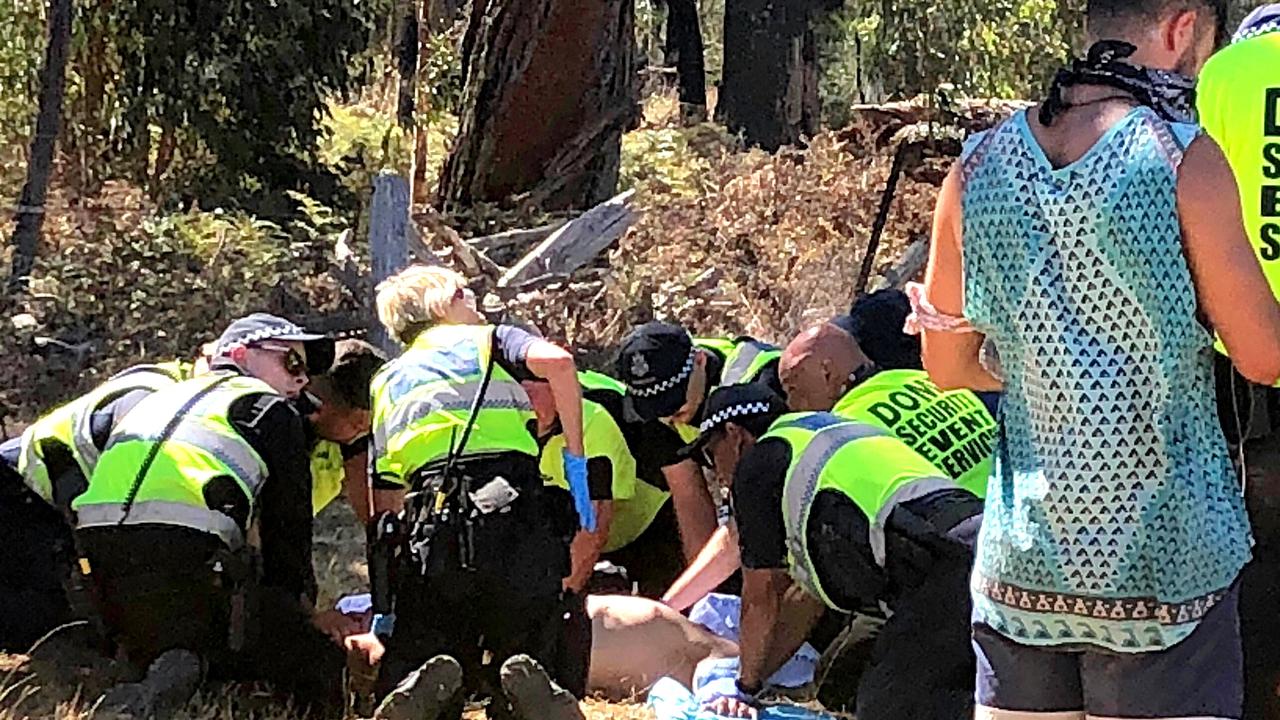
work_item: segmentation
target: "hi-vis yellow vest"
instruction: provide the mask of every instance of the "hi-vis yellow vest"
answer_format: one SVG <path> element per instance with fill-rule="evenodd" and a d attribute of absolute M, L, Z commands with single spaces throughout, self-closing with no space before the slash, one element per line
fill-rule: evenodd
<path fill-rule="evenodd" d="M 236 481 L 249 501 L 250 515 L 267 471 L 263 459 L 229 422 L 228 411 L 235 400 L 252 394 L 275 394 L 274 390 L 262 380 L 219 372 L 160 390 L 141 402 L 115 429 L 89 481 L 88 490 L 73 502 L 80 528 L 128 524 L 157 524 L 182 526 L 217 535 L 233 550 L 244 543 L 244 530 L 230 516 L 209 508 L 203 494 L 204 485 L 216 477 L 228 476 Z M 183 416 L 167 439 L 161 443 L 145 476 L 138 483 L 138 474 L 171 420 L 181 412 Z M 126 505 L 136 487 L 136 493 L 126 515 Z M 195 399 L 211 385 L 213 389 Z"/>
<path fill-rule="evenodd" d="M 917 370 L 889 370 L 877 373 L 847 393 L 834 407 L 833 414 L 846 418 L 876 425 L 888 430 L 955 480 L 962 487 L 984 498 L 993 461 L 993 447 L 997 429 L 995 420 L 978 397 L 969 390 L 941 391 L 929 378 L 926 372 Z"/>
<path fill-rule="evenodd" d="M 91 391 L 51 411 L 27 428 L 21 436 L 18 469 L 26 484 L 46 501 L 54 502 L 52 484 L 44 458 L 44 445 L 54 441 L 68 448 L 86 479 L 91 475 L 100 455 L 91 433 L 92 414 L 105 405 L 129 393 L 139 390 L 156 391 L 190 377 L 191 365 L 177 361 L 163 364 L 148 364 L 133 366 L 113 376 Z"/>
<path fill-rule="evenodd" d="M 886 430 L 874 425 L 846 420 L 828 413 L 797 413 L 780 416 L 761 439 L 778 438 L 790 445 L 791 458 L 784 484 L 783 511 L 791 576 L 803 587 L 830 607 L 847 612 L 855 608 L 839 608 L 823 589 L 807 544 L 807 523 L 814 499 L 821 490 L 834 490 L 848 497 L 868 517 L 870 532 L 867 541 L 878 565 L 885 566 L 884 523 L 897 505 L 937 491 L 958 488 L 954 481 Z"/>
<path fill-rule="evenodd" d="M 629 496 L 620 495 L 618 478 L 615 473 L 614 494 L 614 511 L 608 539 L 602 552 L 612 552 L 627 546 L 637 539 L 647 530 L 670 497 L 670 493 L 652 485 L 637 475 L 635 458 L 622 437 L 621 451 L 625 452 L 629 463 L 627 477 L 635 478 Z M 584 390 L 604 390 L 615 393 L 621 398 L 627 393 L 625 385 L 612 377 L 593 371 L 584 371 L 579 373 L 580 382 Z M 584 436 L 588 433 L 584 409 Z M 590 457 L 591 449 L 589 444 L 587 450 Z M 615 471 L 620 464 L 614 463 Z M 547 458 L 544 451 L 544 466 Z"/>
<path fill-rule="evenodd" d="M 321 439 L 317 441 L 310 454 L 310 467 L 313 491 L 313 514 L 318 515 L 321 511 L 342 494 L 345 482 L 345 463 L 342 452 L 342 447 L 336 442 Z"/>
<path fill-rule="evenodd" d="M 770 344 L 744 337 L 739 339 L 693 338 L 694 347 L 714 353 L 722 359 L 724 364 L 718 386 L 743 384 L 755 381 L 767 365 L 781 358 L 781 351 Z M 696 427 L 684 424 L 672 424 L 674 428 L 687 444 L 697 439 L 699 433 Z M 714 388 L 707 388 L 709 393 Z"/>
<path fill-rule="evenodd" d="M 461 438 L 493 351 L 495 327 L 484 325 L 438 325 L 425 330 L 400 357 L 386 364 L 372 381 L 374 471 L 385 480 L 408 485 L 417 470 L 448 457 Z M 534 416 L 529 398 L 520 384 L 495 361 L 489 386 L 462 455 L 471 456 L 513 451 L 537 458 L 540 450 L 525 423 Z"/>

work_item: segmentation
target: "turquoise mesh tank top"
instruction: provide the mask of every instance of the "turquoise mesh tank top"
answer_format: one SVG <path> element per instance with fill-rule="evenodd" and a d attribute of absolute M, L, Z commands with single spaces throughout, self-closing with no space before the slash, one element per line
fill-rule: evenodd
<path fill-rule="evenodd" d="M 1024 112 L 967 142 L 962 158 L 965 316 L 997 345 L 1005 375 L 1002 421 L 972 584 L 976 618 L 1019 643 L 1039 645 L 1093 645 L 1128 653 L 1164 648 L 1186 637 L 1232 584 L 1250 555 L 1250 541 L 1242 497 L 1217 420 L 1212 373 L 1211 334 L 1197 321 L 1194 289 L 1182 248 L 1176 204 L 1176 176 L 1184 148 L 1199 134 L 1198 126 L 1172 124 L 1139 107 L 1110 129 L 1086 155 L 1066 167 L 1054 169 L 1033 137 Z"/>

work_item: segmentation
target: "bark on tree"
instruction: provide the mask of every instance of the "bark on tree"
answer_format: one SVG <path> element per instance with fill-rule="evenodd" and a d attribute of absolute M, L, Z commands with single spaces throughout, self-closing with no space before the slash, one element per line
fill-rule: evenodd
<path fill-rule="evenodd" d="M 551 210 L 591 207 L 613 195 L 617 184 L 621 134 L 639 119 L 639 102 L 635 79 L 634 0 L 473 0 L 463 47 L 465 84 L 458 136 L 442 173 L 439 200 L 444 207 L 481 201 L 499 202 L 517 199 Z"/>
<path fill-rule="evenodd" d="M 666 37 L 664 56 L 667 65 L 677 68 L 678 96 L 686 117 L 699 120 L 698 115 L 705 117 L 707 99 L 705 83 L 704 46 L 696 0 L 667 0 Z"/>
<path fill-rule="evenodd" d="M 38 102 L 38 110 L 25 183 L 19 200 L 13 242 L 15 246 L 7 295 L 11 301 L 27 288 L 30 273 L 34 264 L 45 211 L 45 204 L 57 138 L 60 128 L 64 95 L 67 52 L 71 32 L 72 0 L 50 0 L 48 22 L 49 34 Z"/>
<path fill-rule="evenodd" d="M 793 144 L 817 131 L 820 109 L 816 44 L 810 21 L 821 5 L 805 0 L 726 0 L 724 27 L 724 64 L 715 117 L 732 132 L 741 133 L 747 143 L 773 151 L 784 145 Z"/>

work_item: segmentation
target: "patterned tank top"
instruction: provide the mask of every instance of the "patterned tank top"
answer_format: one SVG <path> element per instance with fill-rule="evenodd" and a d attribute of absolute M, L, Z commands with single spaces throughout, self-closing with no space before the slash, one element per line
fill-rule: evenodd
<path fill-rule="evenodd" d="M 1229 589 L 1250 555 L 1250 538 L 1240 490 L 1218 422 L 1212 374 L 1211 336 L 1197 319 L 1197 301 L 1183 252 L 1176 203 L 1176 179 L 1184 148 L 1199 134 L 1198 126 L 1168 123 L 1146 108 L 1137 108 L 1115 125 L 1079 161 L 1054 169 L 1032 134 L 1024 112 L 967 142 L 962 159 L 965 317 L 995 342 L 1004 368 L 1005 390 L 996 454 L 972 583 L 975 619 L 1023 644 L 1097 646 L 1120 652 L 1159 650 L 1184 639 Z"/>

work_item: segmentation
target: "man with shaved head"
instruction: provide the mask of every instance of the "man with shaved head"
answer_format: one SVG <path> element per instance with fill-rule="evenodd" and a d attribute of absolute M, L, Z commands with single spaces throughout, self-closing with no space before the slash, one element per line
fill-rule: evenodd
<path fill-rule="evenodd" d="M 846 418 L 877 425 L 894 433 L 898 438 L 946 472 L 962 486 L 981 497 L 985 495 L 985 487 L 991 464 L 991 450 L 995 435 L 995 420 L 976 394 L 967 390 L 944 392 L 938 389 L 924 371 L 908 369 L 882 370 L 866 357 L 850 334 L 829 322 L 802 331 L 784 350 L 778 371 L 792 411 L 829 411 Z"/>

